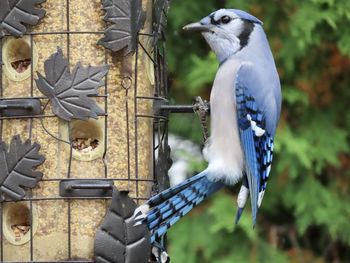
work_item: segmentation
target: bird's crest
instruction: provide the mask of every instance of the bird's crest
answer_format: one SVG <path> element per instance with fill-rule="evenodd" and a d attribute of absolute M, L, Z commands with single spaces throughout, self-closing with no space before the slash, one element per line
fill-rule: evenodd
<path fill-rule="evenodd" d="M 244 11 L 236 9 L 226 9 L 229 11 L 234 13 L 241 18 L 245 20 L 248 20 L 258 24 L 263 25 L 263 22 L 254 16 Z"/>
<path fill-rule="evenodd" d="M 254 16 L 244 11 L 236 9 L 220 9 L 210 14 L 209 16 L 213 16 L 218 13 L 227 12 L 234 13 L 234 15 L 244 20 L 247 20 L 260 25 L 263 25 L 263 22 Z"/>

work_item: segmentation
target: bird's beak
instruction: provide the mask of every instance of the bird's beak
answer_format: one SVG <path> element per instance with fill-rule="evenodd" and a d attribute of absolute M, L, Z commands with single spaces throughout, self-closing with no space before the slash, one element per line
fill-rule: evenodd
<path fill-rule="evenodd" d="M 192 23 L 187 25 L 183 27 L 183 30 L 189 31 L 193 31 L 206 32 L 210 31 L 210 29 L 209 25 L 204 25 L 199 22 L 195 22 L 197 23 Z"/>

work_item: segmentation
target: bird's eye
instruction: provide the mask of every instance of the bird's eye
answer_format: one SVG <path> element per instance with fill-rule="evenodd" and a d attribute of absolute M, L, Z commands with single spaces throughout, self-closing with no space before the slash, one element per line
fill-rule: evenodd
<path fill-rule="evenodd" d="M 223 24 L 227 24 L 231 22 L 231 17 L 230 17 L 226 15 L 221 18 L 221 23 Z"/>

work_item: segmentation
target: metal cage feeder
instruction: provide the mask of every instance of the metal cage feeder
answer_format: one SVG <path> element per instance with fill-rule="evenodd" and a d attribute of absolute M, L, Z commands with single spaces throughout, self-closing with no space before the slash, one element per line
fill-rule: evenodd
<path fill-rule="evenodd" d="M 125 232 L 130 224 L 127 220 L 136 206 L 167 186 L 166 172 L 171 163 L 167 135 L 167 114 L 160 112 L 158 106 L 167 104 L 168 95 L 165 35 L 168 0 L 90 0 L 88 5 L 85 0 L 38 0 L 16 1 L 5 0 L 0 2 L 0 48 L 1 52 L 0 75 L 0 195 L 0 262 L 149 262 L 150 246 L 145 227 Z M 143 239 L 141 246 L 130 244 Z M 110 249 L 118 249 L 119 253 L 108 253 Z M 118 227 L 109 221 L 120 220 Z M 115 240 L 106 241 L 106 236 Z"/>

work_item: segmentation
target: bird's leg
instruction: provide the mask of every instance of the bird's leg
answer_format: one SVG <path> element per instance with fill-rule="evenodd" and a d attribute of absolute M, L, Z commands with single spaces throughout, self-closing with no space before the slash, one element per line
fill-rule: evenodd
<path fill-rule="evenodd" d="M 210 103 L 205 100 L 204 100 L 199 96 L 198 96 L 194 99 L 193 104 L 193 109 L 195 113 L 199 116 L 201 126 L 203 135 L 204 144 L 206 143 L 209 137 L 209 133 L 207 123 L 207 114 L 209 113 L 210 107 Z"/>

